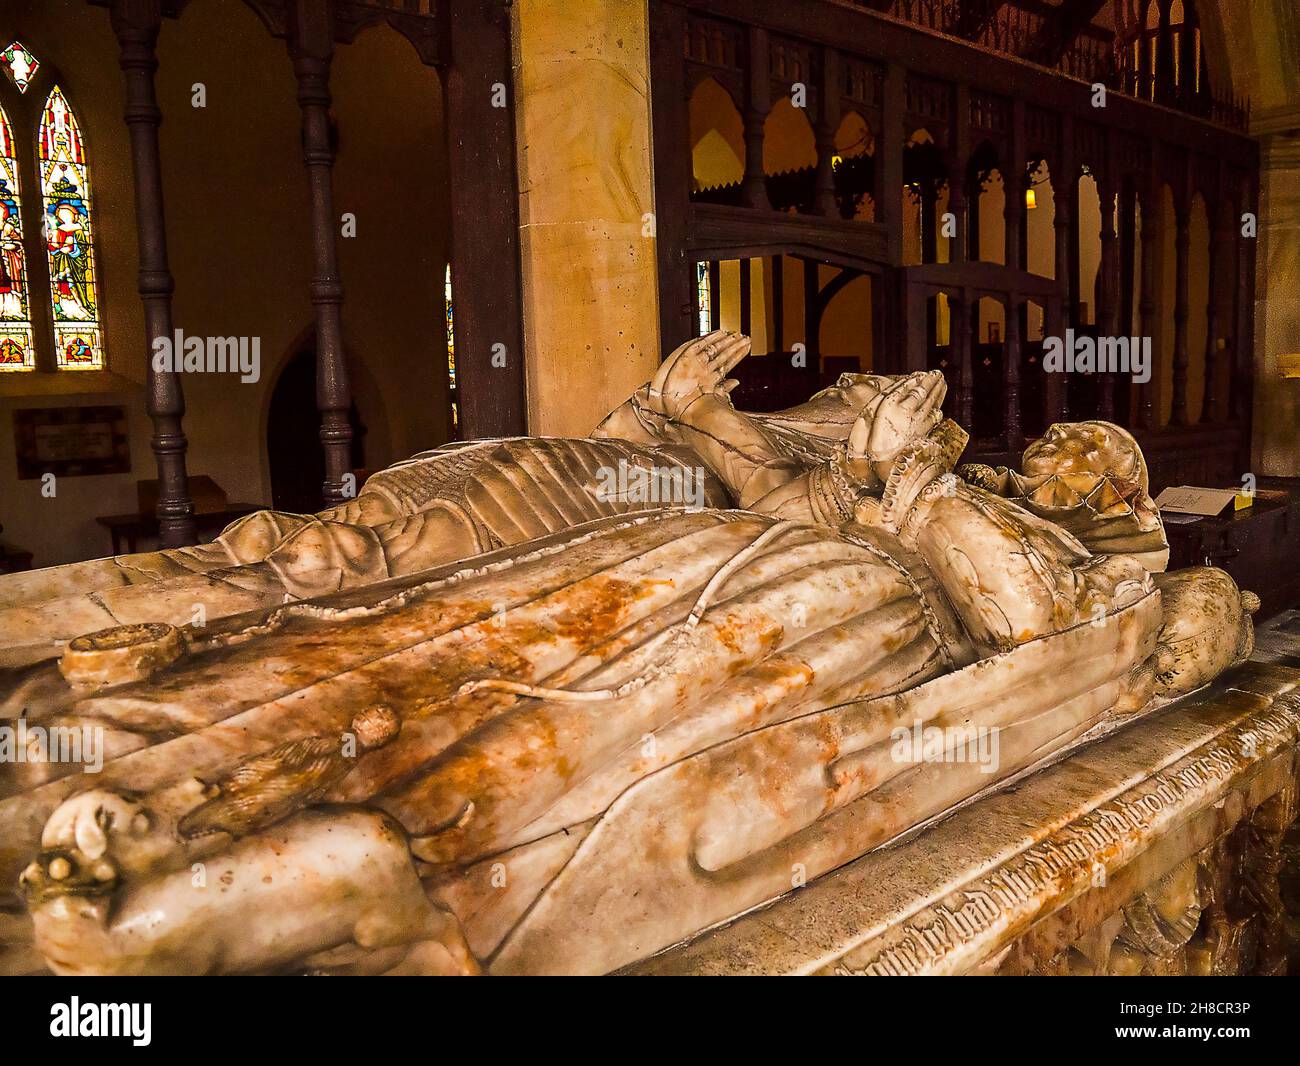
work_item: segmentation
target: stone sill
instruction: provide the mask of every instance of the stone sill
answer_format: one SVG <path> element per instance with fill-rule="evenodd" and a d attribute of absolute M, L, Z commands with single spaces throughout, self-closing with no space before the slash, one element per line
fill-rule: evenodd
<path fill-rule="evenodd" d="M 143 384 L 110 371 L 73 371 L 51 372 L 34 371 L 30 372 L 6 372 L 0 375 L 0 400 L 11 398 L 129 393 L 142 390 Z"/>

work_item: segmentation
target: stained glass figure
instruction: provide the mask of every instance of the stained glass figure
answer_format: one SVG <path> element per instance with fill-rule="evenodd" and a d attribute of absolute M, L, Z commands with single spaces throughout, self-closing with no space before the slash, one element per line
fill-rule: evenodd
<path fill-rule="evenodd" d="M 34 369 L 35 359 L 20 205 L 20 190 L 16 152 L 10 123 L 4 111 L 0 107 L 0 371 L 25 371 Z"/>
<path fill-rule="evenodd" d="M 454 390 L 457 385 L 455 355 L 454 331 L 453 326 L 454 317 L 450 263 L 445 269 L 444 292 L 446 330 L 446 338 L 450 387 Z"/>
<path fill-rule="evenodd" d="M 25 47 L 20 41 L 15 40 L 0 53 L 0 57 L 6 74 L 21 93 L 25 92 L 31 80 L 35 75 L 41 64 Z"/>
<path fill-rule="evenodd" d="M 444 296 L 448 369 L 451 398 L 452 439 L 459 438 L 459 405 L 458 401 L 454 333 L 454 316 L 450 264 L 448 263 L 445 270 L 444 285 Z"/>
<path fill-rule="evenodd" d="M 55 86 L 45 102 L 38 138 L 38 157 L 44 213 L 43 220 L 49 262 L 56 362 L 59 369 L 103 369 L 104 362 L 95 273 L 91 199 L 84 144 L 80 127 L 61 89 Z"/>

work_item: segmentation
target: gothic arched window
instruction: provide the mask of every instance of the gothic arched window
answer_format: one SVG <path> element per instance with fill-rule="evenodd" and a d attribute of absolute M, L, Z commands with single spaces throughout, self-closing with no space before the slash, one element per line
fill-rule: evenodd
<path fill-rule="evenodd" d="M 458 397 L 454 335 L 454 308 L 450 262 L 445 266 L 444 287 L 444 301 L 451 421 L 451 439 L 458 439 L 460 413 Z"/>
<path fill-rule="evenodd" d="M 59 369 L 103 369 L 104 361 L 100 332 L 92 231 L 91 200 L 84 147 L 79 125 L 59 86 L 53 86 L 43 107 L 38 139 L 38 156 L 50 281 L 56 364 Z"/>
<path fill-rule="evenodd" d="M 711 320 L 712 290 L 709 262 L 697 262 L 696 267 L 696 306 L 698 333 L 703 336 L 709 333 L 713 327 Z"/>
<path fill-rule="evenodd" d="M 87 152 L 82 128 L 56 75 L 17 40 L 0 50 L 0 68 L 6 77 L 0 80 L 0 371 L 55 371 L 104 370 L 105 358 L 94 239 L 94 217 Z"/>
<path fill-rule="evenodd" d="M 15 148 L 12 129 L 4 109 L 0 106 L 0 370 L 26 370 L 35 368 L 35 360 L 21 210 L 21 188 L 18 170 L 18 154 Z"/>

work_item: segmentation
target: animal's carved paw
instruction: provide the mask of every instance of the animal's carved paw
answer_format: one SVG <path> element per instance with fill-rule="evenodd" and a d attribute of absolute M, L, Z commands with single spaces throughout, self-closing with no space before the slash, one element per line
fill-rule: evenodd
<path fill-rule="evenodd" d="M 143 875 L 172 845 L 162 819 L 132 797 L 105 789 L 96 789 L 69 798 L 52 813 L 42 832 L 40 857 L 24 871 L 22 882 L 30 900 L 39 900 L 51 895 L 98 895 L 112 890 L 123 876 Z"/>
<path fill-rule="evenodd" d="M 118 883 L 119 871 L 108 858 L 91 859 L 74 851 L 43 850 L 40 856 L 25 869 L 20 877 L 20 884 L 26 895 L 30 905 L 36 905 L 54 896 L 67 895 L 96 896 L 110 893 Z"/>

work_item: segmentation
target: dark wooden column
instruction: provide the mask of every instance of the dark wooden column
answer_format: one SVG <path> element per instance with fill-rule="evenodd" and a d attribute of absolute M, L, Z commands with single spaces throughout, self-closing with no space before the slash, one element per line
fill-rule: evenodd
<path fill-rule="evenodd" d="M 948 185 L 949 191 L 948 210 L 955 218 L 955 234 L 949 243 L 949 261 L 955 263 L 966 262 L 968 258 L 978 259 L 978 249 L 968 249 L 969 231 L 968 208 L 978 210 L 978 198 L 970 195 L 967 180 L 970 151 L 970 96 L 969 85 L 957 84 L 953 95 L 954 117 L 951 149 L 948 159 Z"/>
<path fill-rule="evenodd" d="M 1196 100 L 1197 91 L 1196 86 L 1198 57 L 1195 46 L 1194 20 L 1195 14 L 1193 6 L 1189 3 L 1184 3 L 1184 19 L 1180 33 L 1179 44 L 1179 81 L 1178 92 L 1180 105 L 1184 110 L 1192 111 Z"/>
<path fill-rule="evenodd" d="M 519 254 L 519 226 L 509 5 L 488 0 L 445 0 L 448 64 L 442 72 L 449 159 L 452 278 L 456 299 L 454 326 L 463 435 L 467 439 L 522 434 L 526 426 L 525 377 Z M 667 308 L 661 318 L 667 330 L 670 309 L 681 312 L 676 328 L 690 337 L 695 306 L 693 265 L 678 259 L 669 262 L 683 300 L 674 306 L 660 289 Z M 495 85 L 505 85 L 508 107 L 492 106 Z M 680 23 L 676 40 L 679 69 L 682 44 Z M 683 198 L 689 189 L 689 178 L 677 188 Z M 504 365 L 493 365 L 494 353 L 504 358 Z M 684 227 L 684 216 L 677 215 L 674 222 Z M 683 147 L 689 168 L 689 148 Z"/>
<path fill-rule="evenodd" d="M 770 91 L 771 87 L 769 49 L 767 31 L 751 26 L 748 31 L 748 49 L 747 92 L 743 119 L 746 154 L 742 192 L 745 206 L 765 209 L 770 206 L 766 189 L 763 155 L 765 124 L 770 107 Z"/>
<path fill-rule="evenodd" d="M 876 205 L 876 218 L 887 230 L 891 263 L 901 263 L 903 232 L 903 217 L 902 202 L 903 192 L 904 112 L 906 104 L 906 74 L 902 65 L 891 61 L 887 66 L 882 90 L 883 100 L 882 129 L 876 143 Z"/>
<path fill-rule="evenodd" d="M 1153 363 L 1150 380 L 1140 386 L 1139 423 L 1145 429 L 1157 428 L 1158 418 L 1155 403 L 1159 380 L 1157 365 L 1160 353 L 1155 350 L 1154 341 L 1159 310 L 1157 286 L 1157 257 L 1161 245 L 1158 239 L 1160 228 L 1159 220 L 1160 202 L 1154 188 L 1146 188 L 1139 196 L 1141 219 L 1141 286 L 1139 309 L 1141 337 L 1152 339 Z"/>
<path fill-rule="evenodd" d="M 1005 307 L 1006 327 L 1003 354 L 1003 431 L 1007 450 L 1018 451 L 1023 447 L 1020 402 L 1020 376 L 1023 342 L 1021 325 L 1024 304 L 1016 294 L 1009 294 Z"/>
<path fill-rule="evenodd" d="M 815 183 L 815 213 L 838 218 L 839 212 L 834 193 L 833 158 L 836 149 L 835 138 L 841 118 L 841 92 L 839 55 L 833 48 L 820 49 L 822 64 L 817 124 L 815 133 L 817 156 Z"/>
<path fill-rule="evenodd" d="M 1115 223 L 1116 187 L 1111 175 L 1115 172 L 1112 166 L 1107 173 L 1101 174 L 1098 186 L 1101 215 L 1101 246 L 1099 295 L 1096 318 L 1099 336 L 1117 337 L 1120 333 L 1119 268 L 1119 250 Z M 1106 371 L 1100 377 L 1100 417 L 1105 420 L 1113 420 L 1115 412 L 1115 374 Z"/>
<path fill-rule="evenodd" d="M 1185 183 L 1175 198 L 1175 262 L 1174 347 L 1173 351 L 1171 424 L 1181 426 L 1188 424 L 1187 385 L 1189 364 L 1188 327 L 1189 318 L 1190 234 L 1191 195 L 1189 186 Z"/>
<path fill-rule="evenodd" d="M 1136 233 L 1136 196 L 1131 181 L 1126 179 L 1120 183 L 1119 204 L 1119 289 L 1118 301 L 1120 320 L 1120 331 L 1130 336 L 1134 330 L 1134 297 L 1137 242 Z"/>
<path fill-rule="evenodd" d="M 1025 104 L 1023 100 L 1014 99 L 1012 103 L 1010 136 L 1006 159 L 1002 164 L 1004 183 L 1004 263 L 1012 269 L 1025 269 L 1021 235 L 1025 221 L 1026 161 Z"/>
<path fill-rule="evenodd" d="M 1140 46 L 1138 55 L 1137 90 L 1139 97 L 1143 99 L 1151 99 L 1154 75 L 1150 50 L 1147 40 L 1147 32 L 1144 20 L 1139 31 Z"/>
<path fill-rule="evenodd" d="M 1231 241 L 1231 229 L 1224 224 L 1231 221 L 1231 212 L 1223 202 L 1224 181 L 1219 181 L 1220 196 L 1215 198 L 1213 203 L 1207 202 L 1207 216 L 1209 237 L 1206 327 L 1206 338 L 1204 360 L 1204 388 L 1200 423 L 1216 422 L 1219 403 L 1218 377 L 1220 372 L 1219 365 L 1220 300 L 1221 254 Z"/>
<path fill-rule="evenodd" d="M 802 270 L 804 317 L 804 337 L 805 353 L 810 371 L 815 375 L 820 367 L 820 352 L 819 337 L 820 317 L 819 312 L 820 296 L 819 266 L 817 261 L 807 258 L 801 258 Z"/>
<path fill-rule="evenodd" d="M 1174 94 L 1174 44 L 1170 18 L 1171 0 L 1156 0 L 1160 13 L 1160 19 L 1157 40 L 1156 57 L 1154 77 L 1157 102 L 1163 103 L 1172 101 Z"/>
<path fill-rule="evenodd" d="M 655 227 L 658 267 L 661 352 L 669 352 L 698 332 L 693 262 L 687 260 L 685 249 L 692 180 L 692 167 L 689 138 L 689 90 L 683 57 L 684 10 L 668 3 L 650 6 L 649 63 L 655 105 L 651 108 Z M 473 52 L 443 75 L 448 97 L 444 120 L 458 131 L 452 140 L 453 200 L 483 199 L 482 176 L 470 165 L 477 156 L 492 166 L 490 180 L 511 182 L 510 204 L 516 232 L 509 235 L 509 247 L 514 250 L 517 231 L 514 161 L 505 159 L 499 143 L 482 138 L 478 109 L 465 97 L 472 87 L 481 94 L 481 80 L 490 72 L 474 70 L 482 53 Z M 483 266 L 494 253 L 491 243 L 482 239 L 483 223 L 495 232 L 499 215 L 468 211 L 459 226 L 455 209 L 452 213 L 452 245 L 462 245 L 452 259 L 467 257 Z M 523 376 L 510 380 L 519 391 L 517 410 L 481 409 L 478 436 L 504 435 L 523 432 Z M 463 13 L 452 18 L 452 36 L 468 43 L 484 18 L 467 18 Z M 456 311 L 457 353 L 462 355 L 461 320 L 465 301 L 459 300 Z M 501 414 L 517 418 L 517 424 L 506 428 L 489 428 Z M 714 262 L 711 272 L 713 302 L 720 300 Z M 486 344 L 487 334 L 480 331 L 491 322 L 485 321 L 475 326 Z M 496 129 L 497 134 L 508 135 L 513 146 L 513 129 Z M 518 321 L 517 293 L 510 320 Z M 464 7 L 464 0 L 453 0 L 453 12 Z M 500 300 L 498 293 L 485 294 L 489 302 Z M 710 317 L 714 328 L 720 327 L 716 312 Z M 483 388 L 490 388 L 484 371 Z M 487 116 L 497 126 L 497 116 Z"/>
<path fill-rule="evenodd" d="M 324 449 L 325 475 L 322 492 L 326 504 L 336 504 L 347 498 L 344 477 L 350 472 L 352 432 L 349 417 L 351 400 L 341 326 L 342 285 L 339 273 L 336 238 L 338 219 L 334 210 L 332 183 L 333 150 L 331 142 L 329 78 L 333 47 L 332 5 L 315 0 L 294 0 L 289 9 L 287 41 L 298 88 L 298 100 L 302 114 L 302 146 L 310 193 L 313 271 L 310 288 L 316 338 L 316 400 L 321 416 L 320 439 Z"/>
<path fill-rule="evenodd" d="M 1026 224 L 1026 105 L 1022 99 L 1014 98 L 1011 105 L 1011 124 L 1006 159 L 1002 161 L 1004 185 L 1004 262 L 1008 268 L 1021 270 L 1025 269 L 1025 244 L 1023 236 Z M 1008 295 L 1005 309 L 1006 323 L 1003 356 L 1003 395 L 1004 401 L 1003 430 L 1006 448 L 1018 452 L 1023 445 L 1020 390 L 1026 304 L 1014 292 Z"/>
<path fill-rule="evenodd" d="M 1073 163 L 1073 125 L 1068 115 L 1062 117 L 1062 148 L 1060 156 L 1050 167 L 1050 178 L 1053 189 L 1054 211 L 1054 274 L 1060 301 L 1059 335 L 1064 339 L 1064 331 L 1075 321 L 1071 277 L 1075 260 L 1077 231 L 1071 211 L 1077 192 L 1077 177 Z M 1057 375 L 1049 375 L 1047 391 L 1055 419 L 1067 419 L 1069 412 L 1068 377 L 1064 373 Z"/>
<path fill-rule="evenodd" d="M 969 431 L 973 431 L 973 404 L 974 400 L 971 331 L 972 316 L 975 312 L 969 290 L 962 289 L 949 294 L 950 333 L 949 348 L 956 373 L 956 422 Z"/>
<path fill-rule="evenodd" d="M 1253 398 L 1254 346 L 1253 330 L 1255 302 L 1257 239 L 1243 236 L 1241 215 L 1246 212 L 1258 213 L 1255 198 L 1257 191 L 1257 178 L 1243 175 L 1237 179 L 1236 216 L 1233 222 L 1236 273 L 1233 354 L 1232 417 L 1248 423 L 1251 417 Z"/>
<path fill-rule="evenodd" d="M 146 408 L 152 424 L 151 447 L 155 455 L 159 484 L 157 508 L 161 547 L 168 548 L 195 544 L 196 534 L 186 468 L 187 441 L 182 428 L 185 405 L 179 377 L 175 372 L 154 370 L 152 357 L 154 338 L 173 338 L 171 299 L 174 287 L 168 259 L 158 132 L 161 121 L 154 81 L 157 64 L 155 46 L 161 23 L 160 0 L 114 0 L 109 14 L 119 44 L 120 64 L 125 80 L 125 117 L 131 145 L 139 259 L 138 291 L 143 304 L 148 351 L 146 375 Z"/>

